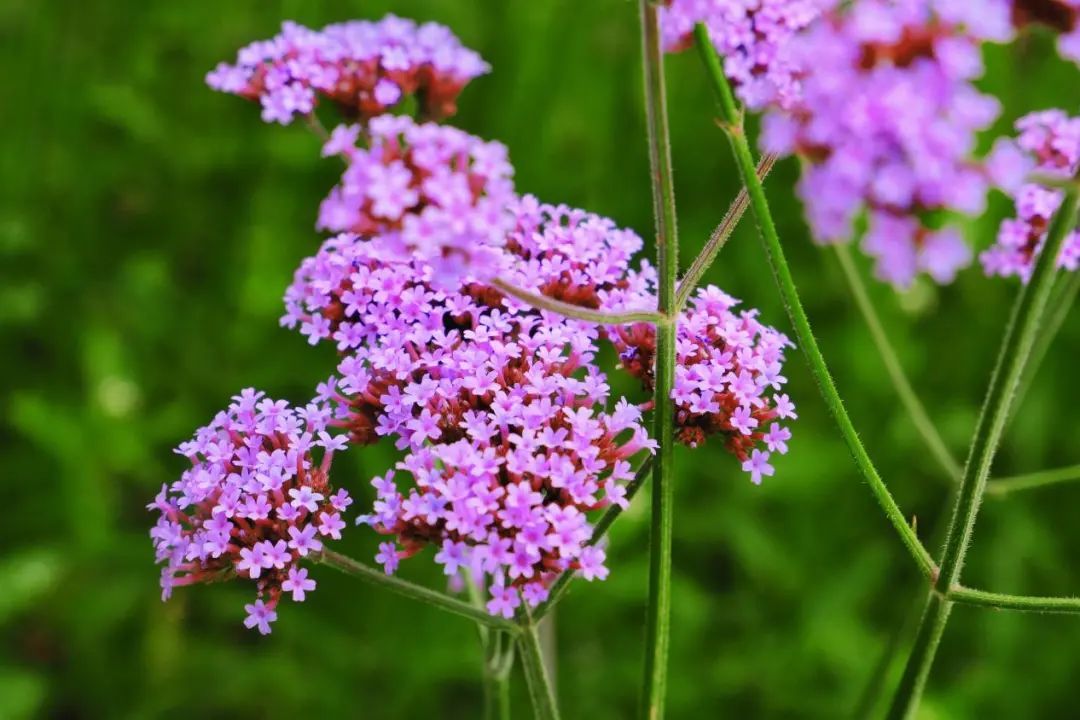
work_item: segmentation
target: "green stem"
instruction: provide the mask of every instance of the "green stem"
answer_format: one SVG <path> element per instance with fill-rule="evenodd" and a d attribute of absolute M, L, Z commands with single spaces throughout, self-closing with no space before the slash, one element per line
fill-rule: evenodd
<path fill-rule="evenodd" d="M 675 305 L 676 311 L 681 310 L 705 273 L 729 239 L 749 205 L 749 197 L 745 188 L 741 188 L 719 224 L 714 230 L 698 255 L 692 262 L 687 271 L 679 282 Z M 773 154 L 765 154 L 759 161 L 756 172 L 759 179 L 764 181 L 776 162 L 777 156 Z"/>
<path fill-rule="evenodd" d="M 482 652 L 483 717 L 487 720 L 509 720 L 509 674 L 513 660 L 513 642 L 505 633 L 489 628 L 486 624 L 476 623 Z M 470 602 L 473 606 L 482 610 L 484 603 L 481 589 L 469 573 L 466 580 Z M 507 651 L 503 651 L 504 644 L 508 646 Z M 504 656 L 509 655 L 509 663 Z"/>
<path fill-rule="evenodd" d="M 650 542 L 649 598 L 646 628 L 646 650 L 641 715 L 650 720 L 663 718 L 666 694 L 668 657 L 670 637 L 674 460 L 674 409 L 670 396 L 674 381 L 676 328 L 675 324 L 678 253 L 674 190 L 662 49 L 660 44 L 659 5 L 649 0 L 639 0 L 642 34 L 645 99 L 658 262 L 658 311 L 668 319 L 656 324 L 656 359 L 654 401 L 654 438 L 658 443 L 653 472 Z"/>
<path fill-rule="evenodd" d="M 962 587 L 955 587 L 946 594 L 953 603 L 975 605 L 1005 610 L 1038 613 L 1080 614 L 1080 597 L 1044 597 L 1011 595 L 984 591 Z"/>
<path fill-rule="evenodd" d="M 315 112 L 313 111 L 303 117 L 308 128 L 325 144 L 329 140 L 330 135 Z"/>
<path fill-rule="evenodd" d="M 486 649 L 483 657 L 482 688 L 482 704 L 483 710 L 482 717 L 486 720 L 495 720 L 498 689 L 496 681 L 494 677 L 488 669 L 489 662 Z"/>
<path fill-rule="evenodd" d="M 497 712 L 496 717 L 500 720 L 512 720 L 512 711 L 510 689 L 509 675 L 501 677 L 495 679 L 497 693 L 496 702 L 496 708 Z"/>
<path fill-rule="evenodd" d="M 563 571 L 550 588 L 548 598 L 533 610 L 533 619 L 537 621 L 542 618 L 556 605 L 567 590 L 570 583 L 573 579 L 575 571 L 568 569 Z M 616 519 L 623 511 L 619 505 L 611 505 L 605 511 L 594 527 L 591 536 L 585 545 L 594 545 L 599 542 Z M 647 478 L 652 468 L 652 457 L 645 460 L 639 468 L 633 479 L 626 487 L 626 501 L 631 502 Z"/>
<path fill-rule="evenodd" d="M 699 50 L 718 97 L 723 115 L 722 124 L 730 140 L 742 179 L 749 193 L 750 201 L 770 265 L 798 340 L 821 394 L 865 480 L 903 543 L 923 574 L 929 578 L 935 573 L 935 564 L 877 472 L 846 411 L 812 331 L 784 254 L 763 187 L 756 174 L 751 150 L 743 129 L 741 115 L 716 53 L 703 26 L 699 24 L 695 30 Z"/>
<path fill-rule="evenodd" d="M 522 663 L 526 678 L 535 718 L 539 720 L 558 720 L 559 714 L 552 688 L 544 663 L 539 637 L 535 623 L 528 616 L 527 610 L 523 615 L 518 641 L 521 649 Z"/>
<path fill-rule="evenodd" d="M 1040 323 L 1053 285 L 1056 262 L 1065 239 L 1074 224 L 1078 207 L 1077 189 L 1070 188 L 1051 225 L 1045 245 L 1038 257 L 1029 283 L 1021 291 L 1014 306 L 974 435 L 944 547 L 940 570 L 919 633 L 920 640 L 913 649 L 890 711 L 890 718 L 911 718 L 916 711 L 953 603 L 946 594 L 960 582 L 960 576 L 991 467 L 1015 398 L 1015 392 L 1037 336 Z"/>
<path fill-rule="evenodd" d="M 346 556 L 324 549 L 317 557 L 318 561 L 344 573 L 390 590 L 399 594 L 466 618 L 489 627 L 515 634 L 519 631 L 517 624 L 503 618 L 494 616 L 465 602 L 441 593 L 390 575 Z"/>
<path fill-rule="evenodd" d="M 877 313 L 866 287 L 856 267 L 847 245 L 835 245 L 837 256 L 853 297 L 867 325 L 876 347 L 896 392 L 920 435 L 950 482 L 957 480 L 962 472 L 962 468 L 950 452 L 907 377 Z"/>
<path fill-rule="evenodd" d="M 889 720 L 912 718 L 915 713 L 928 680 L 933 658 L 944 634 L 953 604 L 937 591 L 931 590 L 921 618 L 915 641 L 912 647 L 899 685 L 893 697 L 888 716 Z"/>
<path fill-rule="evenodd" d="M 892 683 L 892 677 L 898 670 L 902 654 L 907 650 L 923 610 L 923 603 L 920 596 L 918 604 L 913 602 L 906 612 L 903 621 L 895 626 L 883 651 L 861 692 L 852 717 L 858 720 L 868 720 L 879 716 L 878 708 L 885 694 L 884 689 Z"/>
<path fill-rule="evenodd" d="M 491 281 L 492 286 L 508 295 L 537 308 L 557 313 L 564 316 L 605 325 L 619 325 L 643 322 L 655 323 L 663 319 L 662 315 L 656 312 L 647 311 L 607 312 L 594 310 L 558 300 L 538 293 L 534 293 L 514 285 L 503 279 L 497 278 Z"/>
<path fill-rule="evenodd" d="M 1031 489 L 1064 482 L 1080 479 L 1080 465 L 1073 466 L 996 479 L 989 481 L 986 490 L 987 494 L 1001 497 L 1015 491 Z"/>
<path fill-rule="evenodd" d="M 1024 400 L 1027 396 L 1027 392 L 1034 380 L 1053 342 L 1061 328 L 1080 292 L 1080 272 L 1063 273 L 1052 295 L 1045 321 L 1039 332 L 1039 336 L 1033 349 L 1030 360 L 1022 376 L 1017 393 L 1019 400 L 1014 406 L 1010 415 L 1010 421 L 1014 419 Z"/>

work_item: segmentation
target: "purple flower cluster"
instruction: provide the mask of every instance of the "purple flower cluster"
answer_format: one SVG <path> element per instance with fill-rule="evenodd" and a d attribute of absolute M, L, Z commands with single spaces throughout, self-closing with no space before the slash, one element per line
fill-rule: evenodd
<path fill-rule="evenodd" d="M 320 96 L 337 104 L 347 116 L 363 119 L 374 117 L 397 105 L 406 95 L 415 95 L 425 116 L 438 119 L 455 114 L 457 96 L 470 80 L 489 71 L 489 66 L 473 51 L 464 47 L 448 28 L 435 23 L 418 24 L 389 14 L 378 22 L 357 21 L 333 24 L 317 32 L 292 22 L 283 23 L 281 33 L 268 40 L 255 42 L 240 50 L 235 65 L 220 63 L 206 78 L 213 89 L 260 101 L 264 121 L 288 124 L 298 115 L 311 114 Z"/>
<path fill-rule="evenodd" d="M 677 332 L 675 379 L 673 393 L 677 439 L 694 448 L 711 435 L 720 434 L 724 439 L 726 448 L 742 462 L 742 467 L 756 484 L 774 472 L 768 461 L 772 452 L 786 454 L 791 432 L 778 421 L 796 418 L 795 407 L 788 396 L 779 392 L 787 380 L 781 373 L 785 349 L 792 345 L 785 335 L 759 322 L 756 310 L 734 311 L 739 302 L 713 285 L 697 291 L 680 317 Z M 617 328 L 609 334 L 619 351 L 623 366 L 649 389 L 653 388 L 655 359 L 655 330 L 652 325 L 638 324 Z"/>
<path fill-rule="evenodd" d="M 377 559 L 392 573 L 400 560 L 431 544 L 440 549 L 435 558 L 451 576 L 464 567 L 489 588 L 491 613 L 512 614 L 520 591 L 533 606 L 542 601 L 551 582 L 563 569 L 577 569 L 588 579 L 605 577 L 603 549 L 587 544 L 592 532 L 586 513 L 625 501 L 625 483 L 634 476 L 628 458 L 653 446 L 641 424 L 641 410 L 621 400 L 608 412 L 608 383 L 594 361 L 600 334 L 595 325 L 531 308 L 482 283 L 469 282 L 452 289 L 432 282 L 432 268 L 422 257 L 409 258 L 348 233 L 328 240 L 318 255 L 304 261 L 287 293 L 283 324 L 298 328 L 314 342 L 331 339 L 343 355 L 337 377 L 320 388 L 321 398 L 339 403 L 353 442 L 364 445 L 389 436 L 406 455 L 393 474 L 374 480 L 378 497 L 367 523 L 397 540 L 383 544 Z M 587 307 L 600 307 L 611 295 L 645 288 L 652 271 L 630 272 L 627 266 L 642 240 L 604 218 L 562 206 L 550 206 L 526 196 L 511 203 L 514 225 L 503 241 L 506 276 L 523 288 Z"/>
<path fill-rule="evenodd" d="M 511 618 L 522 601 L 536 607 L 560 573 L 574 570 L 589 580 L 606 578 L 605 551 L 594 543 L 590 513 L 626 503 L 634 455 L 656 450 L 642 423 L 642 407 L 609 397 L 608 379 L 595 362 L 602 341 L 612 341 L 631 370 L 650 387 L 655 342 L 650 325 L 609 328 L 542 310 L 503 293 L 507 285 L 578 307 L 600 310 L 655 310 L 656 273 L 647 262 L 631 267 L 642 239 L 595 214 L 515 194 L 506 148 L 452 128 L 383 113 L 406 93 L 416 93 L 427 116 L 446 116 L 463 84 L 488 68 L 439 25 L 417 25 L 391 16 L 378 23 L 346 23 L 315 32 L 287 23 L 277 38 L 242 49 L 237 67 L 222 65 L 210 75 L 212 86 L 261 100 L 265 119 L 283 122 L 312 111 L 319 96 L 334 100 L 361 122 L 337 127 L 323 146 L 323 156 L 342 155 L 347 169 L 320 208 L 318 228 L 339 233 L 301 263 L 286 294 L 282 325 L 299 330 L 311 344 L 332 343 L 340 354 L 337 370 L 302 410 L 247 390 L 180 450 L 194 465 L 150 506 L 162 514 L 152 534 L 163 570 L 163 588 L 237 575 L 256 581 L 259 595 L 244 624 L 268 633 L 282 592 L 299 601 L 315 586 L 297 561 L 339 536 L 349 498 L 343 490 L 331 496 L 327 475 L 334 450 L 391 440 L 403 455 L 394 470 L 372 481 L 376 494 L 371 512 L 357 519 L 386 537 L 375 557 L 387 573 L 428 546 L 451 580 L 475 582 L 488 591 L 487 611 Z M 790 432 L 776 421 L 796 417 L 780 372 L 787 340 L 714 287 L 698 293 L 679 327 L 679 364 L 674 393 L 682 441 L 694 445 L 719 432 L 755 482 L 772 473 L 770 452 L 786 452 Z M 808 22 L 810 3 L 767 3 L 742 15 L 745 52 L 740 91 L 783 103 L 795 86 L 778 56 L 766 57 L 764 47 Z"/>
<path fill-rule="evenodd" d="M 763 143 L 768 151 L 799 154 L 808 162 L 799 187 L 815 238 L 824 243 L 844 242 L 853 234 L 854 221 L 864 210 L 869 215 L 863 249 L 876 259 L 876 275 L 898 287 L 908 286 L 919 273 L 926 273 L 938 282 L 947 283 L 971 260 L 971 250 L 954 228 L 935 229 L 924 224 L 923 217 L 930 212 L 980 213 L 990 184 L 983 166 L 973 156 L 977 132 L 988 127 L 999 114 L 998 101 L 977 91 L 972 83 L 982 74 L 981 42 L 1007 39 L 1011 31 L 1006 0 L 972 3 L 965 0 L 864 0 L 837 6 L 789 43 L 790 55 L 802 70 L 802 99 L 795 108 L 773 110 L 766 118 Z"/>
<path fill-rule="evenodd" d="M 724 59 L 724 69 L 742 100 L 752 109 L 760 109 L 768 105 L 792 106 L 800 96 L 801 66 L 788 54 L 788 42 L 793 34 L 812 23 L 828 0 L 670 0 L 661 10 L 661 30 L 664 49 L 669 52 L 682 50 L 693 42 L 693 31 L 697 23 L 704 24 L 717 51 Z"/>
<path fill-rule="evenodd" d="M 164 600 L 170 596 L 173 587 L 240 576 L 255 581 L 258 597 L 247 609 L 245 625 L 266 635 L 277 616 L 275 608 L 284 592 L 300 603 L 316 584 L 298 564 L 301 559 L 322 549 L 324 539 L 338 539 L 345 524 L 341 516 L 352 501 L 344 489 L 331 494 L 328 473 L 334 451 L 345 448 L 346 438 L 327 433 L 334 414 L 328 404 L 314 402 L 303 408 L 292 408 L 284 401 L 275 401 L 254 390 L 245 389 L 205 427 L 198 430 L 193 439 L 180 445 L 177 452 L 193 462 L 177 481 L 163 488 L 149 509 L 161 513 L 151 533 L 158 562 L 164 563 L 161 579 Z M 311 453 L 321 447 L 322 459 L 317 464 Z"/>
<path fill-rule="evenodd" d="M 979 255 L 984 271 L 991 276 L 1020 276 L 1025 283 L 1029 279 L 1037 256 L 1045 243 L 1050 223 L 1063 199 L 1063 192 L 1031 183 L 1022 183 L 1016 191 L 1017 218 L 1002 222 L 996 244 Z M 1070 117 L 1059 109 L 1029 114 L 1017 122 L 1019 135 L 1013 150 L 1027 155 L 1028 163 L 1016 163 L 1016 171 L 1033 167 L 1044 175 L 1066 179 L 1074 177 L 1080 169 L 1080 117 Z M 1080 233 L 1074 230 L 1068 236 L 1057 260 L 1058 268 L 1075 271 L 1080 267 Z"/>
<path fill-rule="evenodd" d="M 1019 28 L 1034 24 L 1043 25 L 1058 33 L 1058 50 L 1062 56 L 1080 64 L 1080 0 L 1012 0 L 1012 16 L 1014 24 Z"/>
<path fill-rule="evenodd" d="M 506 210 L 513 199 L 512 170 L 504 144 L 480 140 L 456 128 L 434 124 L 418 124 L 406 117 L 386 115 L 372 119 L 365 134 L 366 148 L 356 148 L 360 126 L 337 126 L 323 150 L 323 155 L 343 155 L 348 164 L 340 184 L 333 188 L 320 207 L 318 228 L 338 232 L 346 231 L 369 237 L 404 257 L 415 255 L 430 264 L 437 278 L 452 284 L 469 275 L 482 279 L 498 270 L 501 246 L 513 220 Z"/>

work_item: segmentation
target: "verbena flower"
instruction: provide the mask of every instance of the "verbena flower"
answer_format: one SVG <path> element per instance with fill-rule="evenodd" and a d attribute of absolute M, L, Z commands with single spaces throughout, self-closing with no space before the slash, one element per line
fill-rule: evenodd
<path fill-rule="evenodd" d="M 456 128 L 434 124 L 417 124 L 409 118 L 387 115 L 371 119 L 364 148 L 355 148 L 359 127 L 337 127 L 324 149 L 324 154 L 342 154 L 348 164 L 341 181 L 321 204 L 318 224 L 321 229 L 352 232 L 374 239 L 406 258 L 415 254 L 431 266 L 436 278 L 452 284 L 467 276 L 482 278 L 497 271 L 501 247 L 513 220 L 506 207 L 514 200 L 511 167 L 504 144 L 483 141 Z"/>
<path fill-rule="evenodd" d="M 378 22 L 358 21 L 332 24 L 317 32 L 292 22 L 283 23 L 281 33 L 268 40 L 255 42 L 240 50 L 235 64 L 220 63 L 206 78 L 213 89 L 260 101 L 264 121 L 288 124 L 298 115 L 310 114 L 321 97 L 336 104 L 346 116 L 364 119 L 380 115 L 409 95 L 415 96 L 424 115 L 437 120 L 454 114 L 458 95 L 470 80 L 491 70 L 477 53 L 463 46 L 448 28 L 435 23 L 419 24 L 390 14 Z"/>
<path fill-rule="evenodd" d="M 307 555 L 321 551 L 324 541 L 340 538 L 343 513 L 352 501 L 345 489 L 333 493 L 328 477 L 332 454 L 345 446 L 345 438 L 328 434 L 331 408 L 316 402 L 299 409 L 266 397 L 263 393 L 248 388 L 233 398 L 231 405 L 176 450 L 193 464 L 177 481 L 164 487 L 148 508 L 161 514 L 151 533 L 158 562 L 164 563 L 161 579 L 164 600 L 170 597 L 173 587 L 239 577 L 253 581 L 259 598 L 247 607 L 246 625 L 266 634 L 277 616 L 275 609 L 284 593 L 301 602 L 316 584 L 298 564 Z M 313 456 L 321 450 L 321 461 Z"/>
<path fill-rule="evenodd" d="M 590 579 L 606 576 L 603 550 L 586 544 L 592 534 L 587 512 L 625 502 L 625 484 L 633 475 L 630 457 L 653 446 L 642 426 L 640 409 L 622 400 L 608 410 L 608 383 L 594 361 L 600 332 L 595 325 L 532 308 L 478 281 L 451 288 L 431 283 L 432 267 L 421 257 L 406 258 L 378 243 L 343 234 L 326 242 L 318 255 L 303 262 L 286 296 L 285 325 L 297 327 L 314 341 L 333 340 L 343 355 L 336 378 L 320 387 L 320 397 L 340 404 L 353 442 L 365 444 L 387 436 L 406 454 L 394 475 L 376 479 L 377 501 L 366 522 L 396 540 L 380 546 L 378 560 L 391 573 L 400 561 L 427 545 L 437 546 L 436 560 L 453 576 L 462 567 L 487 580 L 493 613 L 512 613 L 520 591 L 531 605 L 540 603 L 558 572 L 574 568 Z M 635 291 L 646 283 L 627 267 L 642 240 L 601 217 L 562 206 L 544 205 L 527 196 L 513 202 L 514 228 L 503 239 L 505 276 L 522 288 L 588 307 L 600 307 L 613 292 Z"/>
<path fill-rule="evenodd" d="M 663 47 L 668 52 L 681 50 L 692 44 L 694 26 L 703 22 L 717 51 L 723 58 L 725 72 L 742 100 L 752 109 L 760 109 L 772 103 L 788 108 L 799 99 L 801 68 L 788 53 L 788 42 L 793 34 L 810 24 L 820 13 L 827 0 L 670 0 L 661 10 L 660 17 Z"/>
<path fill-rule="evenodd" d="M 862 248 L 876 260 L 876 275 L 899 287 L 907 287 L 921 272 L 944 284 L 971 260 L 971 251 L 956 229 L 927 224 L 926 215 L 946 213 L 977 214 L 983 210 L 989 182 L 981 162 L 974 157 L 976 134 L 990 125 L 999 113 L 998 101 L 977 91 L 972 83 L 983 73 L 980 49 L 982 41 L 1007 39 L 1011 32 L 1006 0 L 973 3 L 966 0 L 863 0 L 857 3 L 837 3 L 827 14 L 787 43 L 791 59 L 801 70 L 802 96 L 795 107 L 772 109 L 765 119 L 763 143 L 768 151 L 801 154 L 807 165 L 798 187 L 816 240 L 826 243 L 846 242 L 853 234 L 856 217 L 866 211 L 869 223 Z"/>
<path fill-rule="evenodd" d="M 771 452 L 786 453 L 790 432 L 782 423 L 797 417 L 794 406 L 787 395 L 780 392 L 786 382 L 782 369 L 785 349 L 792 345 L 785 335 L 759 322 L 756 310 L 736 311 L 739 301 L 712 285 L 698 290 L 692 298 L 688 309 L 681 313 L 677 327 L 675 379 L 671 397 L 675 405 L 676 438 L 694 448 L 713 435 L 721 435 L 727 450 L 738 458 L 755 483 L 760 482 L 762 475 L 773 475 L 768 461 Z M 650 390 L 654 387 L 655 347 L 655 328 L 643 323 L 616 328 L 608 332 L 619 351 L 623 366 Z"/>
<path fill-rule="evenodd" d="M 1057 45 L 1060 55 L 1080 64 L 1080 0 L 1012 0 L 1012 20 L 1019 29 L 1034 24 L 1045 26 L 1059 34 Z"/>
<path fill-rule="evenodd" d="M 1025 283 L 1030 278 L 1035 260 L 1045 243 L 1050 223 L 1064 197 L 1064 192 L 1031 183 L 1022 183 L 1015 190 L 1017 217 L 1002 222 L 995 244 L 979 256 L 987 276 L 1019 276 Z M 1080 168 L 1080 117 L 1070 117 L 1060 109 L 1031 113 L 1020 119 L 1016 126 L 1019 132 L 1016 143 L 1000 147 L 1006 157 L 1015 157 L 1011 175 L 1022 178 L 1024 171 L 1033 168 L 1046 175 L 1065 179 L 1074 177 Z M 1080 233 L 1074 230 L 1068 235 L 1057 259 L 1058 268 L 1074 271 L 1080 267 Z M 1029 159 L 1024 163 L 1020 152 Z M 1004 185 L 1011 185 L 1006 177 Z"/>

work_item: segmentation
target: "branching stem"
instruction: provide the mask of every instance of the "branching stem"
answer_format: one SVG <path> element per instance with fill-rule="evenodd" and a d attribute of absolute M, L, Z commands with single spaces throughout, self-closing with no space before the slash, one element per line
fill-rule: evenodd
<path fill-rule="evenodd" d="M 685 274 L 679 282 L 675 304 L 676 312 L 683 308 L 691 294 L 698 285 L 705 272 L 712 264 L 731 236 L 749 205 L 749 197 L 745 188 L 741 188 L 719 224 L 714 230 L 698 255 L 692 262 Z M 773 154 L 764 154 L 759 162 L 756 170 L 759 180 L 764 181 L 776 162 L 777 156 Z"/>
<path fill-rule="evenodd" d="M 400 595 L 414 599 L 493 628 L 516 634 L 519 630 L 517 624 L 503 618 L 494 616 L 465 602 L 441 593 L 393 576 L 387 575 L 380 570 L 338 553 L 325 549 L 317 555 L 317 560 L 344 573 L 390 590 Z"/>
<path fill-rule="evenodd" d="M 674 409 L 670 396 L 674 381 L 676 328 L 673 321 L 656 325 L 656 356 L 654 406 L 654 439 L 659 443 L 654 462 L 650 534 L 650 564 L 643 693 L 641 715 L 650 720 L 657 720 L 664 715 L 670 630 L 671 598 L 674 459 Z M 658 262 L 658 312 L 672 318 L 676 311 L 678 248 L 672 163 L 659 23 L 659 6 L 651 0 L 639 0 L 642 31 L 645 99 Z"/>
<path fill-rule="evenodd" d="M 1004 335 L 997 361 L 973 438 L 943 552 L 940 573 L 935 581 L 917 638 L 892 704 L 889 717 L 899 720 L 913 717 L 917 709 L 951 610 L 953 588 L 959 585 L 961 572 L 991 468 L 1026 364 L 1030 356 L 1054 281 L 1056 261 L 1066 237 L 1074 225 L 1077 211 L 1077 189 L 1073 187 L 1067 191 L 1050 227 L 1045 245 L 1036 260 L 1030 281 L 1020 292 Z M 969 591 L 966 595 L 962 597 L 985 600 L 995 594 Z"/>
<path fill-rule="evenodd" d="M 1080 465 L 1073 466 L 996 479 L 989 481 L 985 492 L 990 495 L 1001 497 L 1013 492 L 1041 487 L 1080 479 Z"/>
<path fill-rule="evenodd" d="M 605 325 L 620 325 L 643 322 L 658 323 L 665 321 L 665 316 L 657 312 L 646 311 L 610 312 L 594 310 L 562 301 L 523 289 L 504 279 L 496 278 L 491 282 L 492 286 L 504 293 L 536 308 L 553 312 L 567 317 Z"/>
<path fill-rule="evenodd" d="M 742 117 L 715 50 L 703 25 L 699 24 L 695 30 L 698 48 L 719 100 L 723 118 L 721 123 L 728 135 L 742 179 L 748 191 L 750 201 L 769 262 L 786 308 L 795 330 L 797 340 L 807 360 L 820 392 L 862 474 L 896 532 L 923 574 L 932 578 L 936 571 L 935 563 L 908 522 L 875 468 L 859 437 L 838 393 L 812 331 L 784 254 L 763 187 L 756 174 L 751 150 L 742 127 Z"/>
<path fill-rule="evenodd" d="M 953 603 L 982 606 L 1003 610 L 1038 613 L 1080 614 L 1080 597 L 1045 597 L 1010 595 L 956 586 L 946 594 Z"/>

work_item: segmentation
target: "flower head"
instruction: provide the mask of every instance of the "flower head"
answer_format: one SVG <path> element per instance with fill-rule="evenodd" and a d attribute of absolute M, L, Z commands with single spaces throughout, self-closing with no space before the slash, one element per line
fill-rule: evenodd
<path fill-rule="evenodd" d="M 267 634 L 276 616 L 275 609 L 284 590 L 300 602 L 315 585 L 297 565 L 300 558 L 323 547 L 316 534 L 329 518 L 338 518 L 333 502 L 341 503 L 348 496 L 342 489 L 330 500 L 328 473 L 333 452 L 331 441 L 323 438 L 329 414 L 314 404 L 298 410 L 249 388 L 233 398 L 233 403 L 176 450 L 193 464 L 177 481 L 164 487 L 148 509 L 161 513 L 150 534 L 162 569 L 163 598 L 168 598 L 173 587 L 239 576 L 254 581 L 260 599 L 247 608 L 246 626 Z M 322 460 L 316 463 L 312 451 L 323 448 Z"/>
<path fill-rule="evenodd" d="M 336 403 L 354 442 L 363 444 L 389 437 L 405 455 L 392 474 L 375 479 L 376 501 L 363 522 L 395 540 L 381 544 L 377 559 L 388 573 L 428 544 L 436 548 L 434 559 L 451 576 L 466 572 L 490 589 L 492 613 L 512 612 L 520 591 L 531 605 L 540 603 L 557 574 L 571 568 L 596 579 L 604 577 L 603 555 L 586 549 L 591 536 L 589 513 L 625 501 L 625 485 L 632 477 L 631 456 L 652 448 L 637 407 L 622 400 L 610 408 L 607 379 L 594 362 L 601 334 L 595 325 L 534 309 L 477 280 L 451 288 L 432 282 L 431 266 L 422 258 L 407 257 L 351 234 L 329 239 L 318 255 L 305 261 L 286 297 L 285 325 L 302 327 L 320 315 L 327 323 L 321 339 L 336 342 L 342 355 L 336 378 L 322 387 L 322 396 Z M 642 240 L 606 219 L 564 206 L 545 205 L 528 196 L 511 203 L 513 225 L 503 238 L 504 275 L 520 287 L 593 308 L 645 286 L 650 270 L 630 274 L 627 266 Z"/>
<path fill-rule="evenodd" d="M 1051 221 L 1063 199 L 1063 192 L 1031 183 L 1022 183 L 1015 192 L 1017 218 L 1004 221 L 998 233 L 996 244 L 980 255 L 984 271 L 991 276 L 1019 276 L 1025 283 L 1030 278 L 1035 260 L 1045 243 Z M 1059 109 L 1028 114 L 1016 123 L 1020 133 L 1012 149 L 1027 155 L 1029 163 L 1019 167 L 1026 168 L 1032 166 L 1045 175 L 1066 178 L 1073 177 L 1080 168 L 1080 117 L 1070 117 Z M 1080 267 L 1080 233 L 1074 230 L 1068 235 L 1057 259 L 1057 268 L 1075 271 Z"/>
<path fill-rule="evenodd" d="M 356 134 L 336 129 L 327 145 L 327 151 L 344 154 L 348 164 L 340 184 L 332 189 L 319 210 L 319 228 L 334 231 L 350 231 L 371 239 L 404 257 L 418 256 L 431 266 L 434 279 L 453 285 L 465 277 L 485 278 L 497 271 L 501 247 L 513 221 L 506 209 L 513 201 L 512 171 L 505 146 L 494 142 L 485 142 L 453 127 L 416 123 L 409 118 L 387 115 L 372 119 L 367 134 L 367 148 L 359 149 L 346 142 Z"/>
<path fill-rule="evenodd" d="M 788 108 L 799 98 L 801 68 L 788 53 L 788 42 L 793 35 L 811 23 L 820 13 L 825 0 L 757 0 L 751 3 L 744 0 L 670 0 L 661 10 L 662 41 L 666 52 L 681 50 L 692 43 L 694 26 L 703 22 L 717 51 L 723 58 L 725 72 L 743 101 L 751 108 L 758 109 L 774 103 Z"/>
<path fill-rule="evenodd" d="M 437 119 L 455 114 L 457 96 L 470 80 L 489 71 L 489 66 L 473 51 L 465 48 L 447 27 L 433 23 L 419 24 L 390 14 L 378 22 L 356 21 L 334 24 L 316 32 L 293 22 L 283 23 L 281 33 L 268 40 L 255 42 L 240 50 L 235 64 L 221 63 L 207 75 L 207 83 L 214 89 L 260 101 L 264 121 L 288 124 L 298 115 L 310 114 L 321 97 L 337 104 L 347 116 L 365 120 L 388 111 L 407 95 L 415 95 L 425 116 Z"/>
<path fill-rule="evenodd" d="M 714 434 L 723 437 L 727 449 L 743 463 L 742 467 L 759 483 L 761 474 L 772 475 L 771 467 L 766 471 L 756 458 L 762 444 L 781 454 L 786 452 L 790 432 L 773 421 L 795 417 L 794 408 L 787 395 L 778 393 L 787 381 L 782 372 L 785 350 L 792 345 L 785 335 L 761 323 L 755 310 L 736 311 L 738 301 L 712 285 L 698 290 L 679 319 L 677 331 L 675 381 L 671 396 L 675 406 L 676 436 L 682 442 L 694 448 Z M 651 390 L 654 381 L 655 331 L 650 324 L 617 327 L 609 332 L 625 368 Z"/>
<path fill-rule="evenodd" d="M 790 59 L 800 68 L 802 91 L 797 104 L 772 108 L 765 119 L 763 143 L 768 151 L 799 154 L 808 162 L 799 187 L 814 237 L 824 243 L 846 242 L 852 236 L 856 218 L 865 211 L 870 216 L 863 249 L 875 259 L 877 276 L 898 287 L 907 287 L 921 272 L 944 284 L 971 261 L 972 253 L 955 228 L 929 228 L 922 220 L 927 213 L 981 213 L 990 182 L 985 167 L 974 154 L 976 134 L 990 125 L 1000 112 L 997 101 L 978 92 L 972 83 L 982 74 L 981 42 L 1006 39 L 1010 33 L 1007 1 L 972 3 L 955 0 L 864 0 L 858 3 L 830 2 L 830 10 L 787 44 Z"/>

